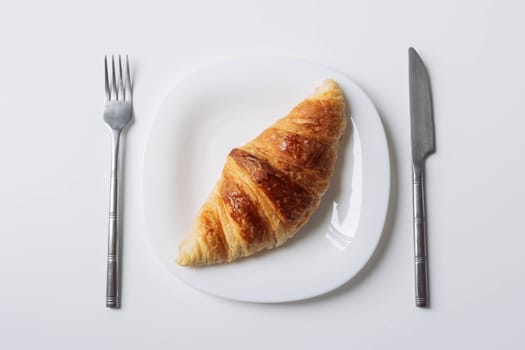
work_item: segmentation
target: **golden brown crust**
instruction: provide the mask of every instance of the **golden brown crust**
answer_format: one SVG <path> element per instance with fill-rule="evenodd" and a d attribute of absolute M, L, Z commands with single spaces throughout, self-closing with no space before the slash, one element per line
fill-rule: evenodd
<path fill-rule="evenodd" d="M 203 210 L 201 214 L 202 228 L 203 236 L 202 234 L 203 242 L 207 247 L 209 251 L 214 253 L 216 259 L 222 260 L 226 260 L 228 256 L 227 251 L 227 245 L 221 223 L 215 211 L 208 209 Z"/>
<path fill-rule="evenodd" d="M 269 199 L 273 204 L 286 230 L 291 229 L 304 220 L 304 216 L 307 215 L 316 204 L 317 197 L 306 189 L 290 179 L 286 174 L 271 166 L 268 162 L 249 153 L 243 150 L 235 148 L 231 151 L 229 156 L 233 158 L 240 167 L 247 173 L 250 178 L 256 185 Z"/>
<path fill-rule="evenodd" d="M 304 136 L 297 133 L 275 128 L 269 128 L 264 131 L 251 143 L 256 149 L 267 157 L 271 157 L 276 154 L 279 154 L 279 159 L 286 163 L 297 167 L 328 172 L 331 168 L 335 159 L 335 155 L 332 145 L 321 142 L 311 137 Z"/>
<path fill-rule="evenodd" d="M 343 96 L 336 83 L 328 79 L 315 93 L 295 107 L 286 117 L 280 119 L 253 140 L 241 147 L 233 149 L 228 156 L 221 178 L 209 198 L 204 204 L 191 232 L 179 248 L 178 264 L 194 266 L 227 262 L 281 245 L 304 225 L 318 205 L 322 196 L 326 192 L 335 164 L 339 142 L 346 125 Z"/>
<path fill-rule="evenodd" d="M 336 158 L 336 154 L 334 150 L 334 146 L 320 142 L 315 139 L 280 129 L 272 128 L 268 128 L 249 144 L 244 146 L 243 149 L 267 161 L 270 165 L 284 173 L 293 182 L 298 184 L 314 193 L 323 193 L 327 187 L 330 173 L 333 168 Z"/>
<path fill-rule="evenodd" d="M 216 263 L 225 262 L 229 260 L 228 244 L 225 237 L 222 222 L 214 205 L 213 204 L 217 202 L 211 199 L 215 196 L 212 194 L 211 198 L 202 208 L 191 235 L 180 245 L 180 252 L 191 251 L 191 254 L 180 254 L 176 262 L 182 265 L 202 265 L 210 263 Z"/>
<path fill-rule="evenodd" d="M 229 216 L 238 225 L 238 232 L 240 236 L 246 243 L 247 249 L 257 251 L 269 246 L 273 246 L 275 240 L 269 223 L 266 217 L 259 208 L 256 201 L 242 188 L 230 174 L 223 174 L 223 180 L 219 187 L 220 197 Z"/>
<path fill-rule="evenodd" d="M 300 134 L 323 142 L 330 143 L 338 140 L 341 135 L 341 129 L 344 127 L 346 120 L 340 118 L 341 109 L 344 107 L 343 101 L 331 100 L 305 100 L 298 105 L 289 113 L 287 117 L 283 118 L 273 126 L 286 130 Z"/>

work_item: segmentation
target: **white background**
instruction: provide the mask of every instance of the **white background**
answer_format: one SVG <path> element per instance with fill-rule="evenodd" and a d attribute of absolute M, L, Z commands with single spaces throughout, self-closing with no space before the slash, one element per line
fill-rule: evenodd
<path fill-rule="evenodd" d="M 519 349 L 524 347 L 525 237 L 523 230 L 525 165 L 523 161 L 525 120 L 523 110 L 525 70 L 525 6 L 520 1 L 228 1 L 1 1 L 0 8 L 0 349 L 178 349 L 182 347 L 228 349 L 315 349 L 324 348 L 371 349 L 380 348 L 401 349 Z M 366 269 L 355 281 L 328 295 L 304 302 L 276 305 L 248 304 L 222 300 L 193 290 L 171 276 L 156 258 L 148 242 L 143 213 L 141 187 L 144 145 L 158 106 L 179 76 L 196 65 L 224 57 L 264 54 L 299 57 L 328 64 L 347 73 L 366 90 L 376 104 L 386 128 L 393 164 L 391 206 L 381 245 Z M 134 63 L 136 121 L 126 136 L 123 309 L 117 311 L 104 308 L 110 141 L 110 135 L 101 118 L 103 98 L 103 54 L 128 52 Z M 437 153 L 427 161 L 427 189 L 432 308 L 426 311 L 414 307 L 407 51 L 412 44 L 418 49 L 430 72 L 434 94 Z"/>

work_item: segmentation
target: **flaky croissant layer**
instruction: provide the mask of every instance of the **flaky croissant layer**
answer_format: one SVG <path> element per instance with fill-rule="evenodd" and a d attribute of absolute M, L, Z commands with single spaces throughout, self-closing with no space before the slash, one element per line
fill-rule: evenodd
<path fill-rule="evenodd" d="M 291 111 L 242 147 L 233 149 L 228 156 L 220 178 L 209 197 L 202 207 L 187 238 L 180 245 L 177 263 L 186 266 L 195 266 L 230 262 L 241 257 L 245 257 L 265 249 L 271 249 L 282 245 L 304 225 L 318 206 L 321 198 L 327 190 L 333 172 L 340 140 L 346 126 L 345 105 L 342 92 L 333 80 L 326 80 L 313 94 L 299 104 Z"/>

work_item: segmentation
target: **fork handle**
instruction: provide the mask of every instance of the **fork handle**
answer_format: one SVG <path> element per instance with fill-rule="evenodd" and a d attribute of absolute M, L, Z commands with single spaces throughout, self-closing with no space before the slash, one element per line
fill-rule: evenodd
<path fill-rule="evenodd" d="M 119 161 L 120 131 L 116 130 L 112 130 L 112 153 L 110 187 L 110 198 L 109 217 L 108 240 L 107 268 L 106 291 L 106 307 L 120 309 L 121 299 L 121 261 L 120 257 L 121 245 L 120 205 L 119 204 L 119 184 L 120 180 Z"/>
<path fill-rule="evenodd" d="M 426 224 L 425 207 L 424 184 L 424 172 L 422 168 L 418 170 L 414 169 L 413 174 L 413 220 L 414 242 L 414 256 L 415 278 L 415 298 L 416 306 L 421 307 L 428 307 L 429 299 L 428 277 L 427 254 L 427 243 Z"/>

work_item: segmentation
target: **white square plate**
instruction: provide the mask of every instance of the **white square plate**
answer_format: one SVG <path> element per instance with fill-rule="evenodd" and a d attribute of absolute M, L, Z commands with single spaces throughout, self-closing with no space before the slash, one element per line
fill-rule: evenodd
<path fill-rule="evenodd" d="M 390 182 L 390 166 L 386 139 L 379 115 L 368 97 L 355 83 L 343 74 L 327 67 L 296 59 L 269 57 L 248 57 L 213 64 L 194 71 L 179 81 L 167 96 L 157 115 L 146 147 L 143 180 L 144 207 L 152 245 L 161 260 L 168 269 L 192 287 L 225 298 L 254 302 L 283 302 L 310 298 L 330 291 L 353 278 L 371 257 L 381 236 L 389 198 Z M 246 143 L 308 96 L 327 78 L 333 78 L 342 89 L 346 99 L 350 130 L 343 138 L 331 184 L 319 207 L 310 220 L 294 237 L 281 247 L 227 264 L 196 268 L 178 266 L 175 262 L 179 245 L 187 233 L 200 207 L 219 178 L 227 155 L 231 149 Z"/>

